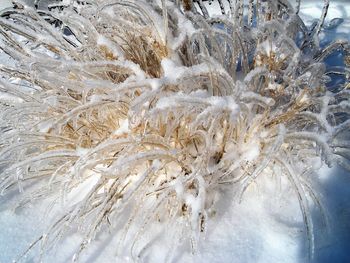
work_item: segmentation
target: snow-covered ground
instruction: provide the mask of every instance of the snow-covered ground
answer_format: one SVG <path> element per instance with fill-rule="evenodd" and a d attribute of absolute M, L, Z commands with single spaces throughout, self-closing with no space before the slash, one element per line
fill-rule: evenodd
<path fill-rule="evenodd" d="M 0 10 L 4 9 L 5 8 L 10 7 L 12 5 L 11 0 L 2 0 L 0 3 Z"/>
<path fill-rule="evenodd" d="M 219 204 L 221 208 L 208 224 L 209 231 L 200 246 L 200 253 L 194 256 L 187 252 L 181 255 L 175 256 L 175 262 L 217 263 L 272 262 L 297 263 L 307 262 L 307 242 L 297 198 L 291 189 L 285 186 L 284 182 L 279 182 L 272 178 L 260 178 L 259 187 L 253 188 L 246 192 L 241 203 L 223 201 Z M 323 263 L 329 262 L 342 263 L 350 262 L 350 175 L 340 168 L 323 168 L 317 176 L 319 181 L 314 187 L 321 196 L 321 200 L 327 212 L 329 225 L 329 229 L 327 233 L 323 220 L 315 221 L 315 257 L 312 262 Z M 39 203 L 18 211 L 10 211 L 2 198 L 0 209 L 0 263 L 10 262 L 23 252 L 47 227 L 45 214 L 46 206 Z M 335 39 L 350 39 L 350 1 L 332 1 L 326 23 L 329 27 L 323 33 L 323 41 L 328 42 Z M 81 258 L 82 262 L 108 263 L 113 262 L 133 262 L 131 258 L 115 256 L 115 247 L 97 241 L 89 252 Z M 47 259 L 52 262 L 62 263 L 70 261 L 73 248 L 80 236 L 75 234 L 64 240 L 64 249 L 59 249 L 56 255 L 54 251 Z M 303 1 L 301 12 L 303 18 L 310 24 L 321 15 L 322 1 Z M 159 250 L 151 252 L 148 257 L 149 262 L 163 262 L 162 246 L 158 246 Z M 30 256 L 22 260 L 26 262 L 35 262 Z M 7 0 L 0 0 L 0 8 L 6 5 Z M 318 210 L 314 208 L 315 218 L 320 218 Z M 333 20 L 332 24 L 327 24 L 334 18 L 342 18 L 338 20 Z M 233 190 L 227 189 L 233 194 Z"/>

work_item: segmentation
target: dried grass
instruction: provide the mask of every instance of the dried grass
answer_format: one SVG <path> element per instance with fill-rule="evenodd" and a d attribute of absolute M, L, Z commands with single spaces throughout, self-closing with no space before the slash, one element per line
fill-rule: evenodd
<path fill-rule="evenodd" d="M 41 13 L 24 6 L 2 12 L 0 20 L 1 49 L 15 60 L 14 65 L 3 65 L 0 69 L 4 77 L 0 84 L 0 91 L 9 96 L 0 98 L 1 108 L 0 162 L 2 178 L 0 186 L 4 194 L 18 188 L 24 192 L 20 205 L 52 194 L 66 209 L 39 240 L 43 253 L 75 227 L 81 228 L 83 239 L 75 256 L 75 261 L 97 234 L 111 224 L 121 226 L 113 230 L 121 234 L 120 246 L 125 246 L 125 240 L 133 225 L 139 226 L 139 231 L 133 236 L 132 253 L 142 256 L 143 250 L 138 250 L 135 244 L 153 222 L 161 221 L 160 225 L 177 225 L 176 232 L 171 234 L 172 239 L 189 241 L 194 253 L 210 216 L 208 211 L 215 205 L 215 196 L 223 185 L 234 184 L 239 186 L 241 197 L 259 175 L 287 176 L 298 198 L 308 236 L 311 255 L 314 246 L 312 225 L 307 194 L 317 197 L 307 183 L 306 174 L 315 169 L 310 162 L 317 157 L 328 165 L 340 164 L 349 168 L 349 148 L 347 131 L 350 122 L 348 82 L 333 88 L 334 92 L 326 91 L 327 71 L 321 61 L 336 50 L 330 46 L 322 49 L 314 42 L 302 21 L 294 13 L 289 5 L 277 7 L 274 1 L 266 1 L 266 14 L 260 6 L 248 5 L 260 11 L 254 18 L 251 11 L 246 27 L 237 26 L 243 23 L 241 6 L 229 17 L 205 18 L 201 14 L 192 12 L 189 1 L 183 1 L 185 13 L 175 3 L 166 2 L 166 12 L 153 1 L 117 1 L 97 2 L 81 5 L 79 0 L 74 5 Z M 76 203 L 69 205 L 69 195 L 92 178 L 96 179 L 90 190 Z M 293 40 L 300 32 L 305 38 L 300 47 Z M 348 51 L 348 43 L 339 46 Z M 253 20 L 259 21 L 253 31 Z"/>

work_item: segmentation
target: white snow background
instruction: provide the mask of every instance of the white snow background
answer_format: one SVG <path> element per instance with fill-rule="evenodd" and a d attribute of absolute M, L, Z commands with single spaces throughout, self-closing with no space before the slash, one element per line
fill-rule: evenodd
<path fill-rule="evenodd" d="M 200 253 L 192 257 L 188 249 L 184 248 L 182 253 L 176 256 L 174 262 L 189 263 L 246 263 L 254 262 L 267 263 L 308 262 L 307 253 L 307 242 L 297 198 L 286 182 L 278 182 L 273 178 L 259 178 L 258 187 L 253 188 L 246 192 L 241 203 L 233 202 L 226 200 L 221 201 L 217 214 L 208 224 L 206 238 L 200 245 Z M 336 167 L 331 169 L 325 167 L 316 175 L 318 183 L 313 186 L 320 195 L 322 203 L 328 216 L 329 227 L 327 231 L 322 220 L 314 221 L 315 243 L 315 253 L 313 262 L 322 263 L 346 263 L 350 261 L 350 174 L 340 168 Z M 0 198 L 0 263 L 7 263 L 18 257 L 45 229 L 48 220 L 45 216 L 46 204 L 41 202 L 35 203 L 26 208 L 19 211 L 13 211 L 9 209 L 6 200 Z M 336 39 L 350 39 L 350 0 L 336 1 L 332 0 L 329 10 L 327 20 L 320 44 L 324 45 Z M 107 263 L 114 262 L 134 262 L 132 258 L 117 256 L 115 249 L 112 245 L 117 237 L 113 236 L 103 242 L 98 240 L 92 245 L 90 250 L 81 257 L 81 262 Z M 78 234 L 73 234 L 59 244 L 57 252 L 53 250 L 48 257 L 43 258 L 45 262 L 58 263 L 70 262 L 74 248 L 79 238 Z M 319 0 L 308 1 L 304 0 L 302 5 L 301 14 L 302 18 L 310 25 L 321 15 L 323 1 Z M 157 240 L 158 245 L 146 256 L 147 262 L 156 263 L 163 263 L 164 249 L 169 244 L 163 240 Z M 339 56 L 333 56 L 326 61 L 330 65 L 339 65 Z M 20 262 L 37 262 L 30 256 L 39 250 L 34 249 L 32 253 Z M 0 9 L 4 8 L 10 4 L 10 0 L 0 0 Z M 321 218 L 318 210 L 314 208 L 315 219 Z M 213 3 L 212 9 L 215 13 L 218 8 Z M 0 65 L 3 59 L 0 52 Z M 230 188 L 227 193 L 230 194 Z"/>

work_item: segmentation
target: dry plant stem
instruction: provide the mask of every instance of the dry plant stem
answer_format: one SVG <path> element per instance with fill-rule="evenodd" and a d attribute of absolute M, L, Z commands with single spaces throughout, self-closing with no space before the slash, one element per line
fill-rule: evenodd
<path fill-rule="evenodd" d="M 224 5 L 222 1 L 223 0 L 218 0 L 219 6 L 222 14 L 225 14 L 225 10 Z"/>
<path fill-rule="evenodd" d="M 299 14 L 300 10 L 301 2 L 301 0 L 296 0 L 296 6 L 295 11 L 296 9 L 296 14 Z"/>
<path fill-rule="evenodd" d="M 255 4 L 254 6 L 254 0 L 249 0 L 248 7 L 248 26 L 251 27 L 253 23 L 254 13 Z"/>
<path fill-rule="evenodd" d="M 316 35 L 320 35 L 319 34 L 324 24 L 325 19 L 327 15 L 328 10 L 330 2 L 330 0 L 324 0 L 324 5 L 323 7 L 321 16 L 319 21 L 316 27 L 315 32 Z"/>
<path fill-rule="evenodd" d="M 198 0 L 197 3 L 199 6 L 202 13 L 204 17 L 205 18 L 209 18 L 209 14 L 208 11 L 203 2 L 203 0 Z"/>
<path fill-rule="evenodd" d="M 192 6 L 193 4 L 192 0 L 182 0 L 183 2 L 183 6 L 185 11 L 190 11 L 192 10 Z"/>

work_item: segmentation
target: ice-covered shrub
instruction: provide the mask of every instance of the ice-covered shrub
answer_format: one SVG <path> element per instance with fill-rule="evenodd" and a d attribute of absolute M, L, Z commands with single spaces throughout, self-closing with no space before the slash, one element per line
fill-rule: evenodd
<path fill-rule="evenodd" d="M 1 49 L 11 58 L 11 63 L 1 64 L 0 95 L 0 164 L 2 193 L 24 192 L 16 195 L 20 207 L 33 200 L 52 198 L 53 204 L 62 206 L 56 221 L 38 240 L 44 252 L 73 229 L 79 229 L 83 238 L 74 260 L 100 232 L 112 225 L 112 234 L 120 233 L 120 246 L 132 248 L 132 254 L 141 257 L 148 245 L 139 250 L 135 244 L 153 223 L 163 226 L 175 246 L 184 241 L 195 252 L 219 192 L 223 185 L 236 185 L 239 190 L 233 198 L 240 199 L 257 177 L 266 174 L 287 178 L 298 197 L 312 254 L 314 240 L 309 204 L 312 200 L 318 205 L 317 196 L 309 185 L 313 172 L 324 163 L 328 165 L 340 164 L 349 169 L 349 86 L 348 81 L 349 45 L 345 42 L 337 42 L 321 48 L 317 40 L 330 2 L 326 1 L 322 19 L 311 29 L 306 27 L 298 15 L 299 4 L 295 10 L 286 0 L 250 2 L 246 7 L 242 1 L 231 1 L 228 11 L 219 0 L 224 15 L 211 18 L 202 1 L 134 1 L 130 0 L 90 1 L 73 0 L 49 5 L 49 11 L 38 10 L 17 2 L 14 8 L 1 11 L 0 26 Z M 340 48 L 344 58 L 344 67 L 329 70 L 323 61 Z M 332 75 L 343 75 L 343 81 L 330 86 Z"/>

